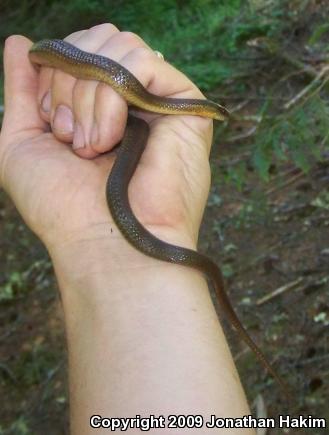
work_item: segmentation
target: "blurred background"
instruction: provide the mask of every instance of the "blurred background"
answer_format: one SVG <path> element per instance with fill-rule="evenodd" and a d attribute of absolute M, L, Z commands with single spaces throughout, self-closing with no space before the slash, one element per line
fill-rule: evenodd
<path fill-rule="evenodd" d="M 227 106 L 232 113 L 231 121 L 216 126 L 211 158 L 212 186 L 200 235 L 199 249 L 221 264 L 228 286 L 229 295 L 244 325 L 290 387 L 294 400 L 288 404 L 279 388 L 223 319 L 234 358 L 254 415 L 275 417 L 279 414 L 302 415 L 329 418 L 329 338 L 329 189 L 329 93 L 329 3 L 325 0 L 152 0 L 65 0 L 0 0 L 0 54 L 6 37 L 15 33 L 23 34 L 33 40 L 44 38 L 62 38 L 75 31 L 108 21 L 125 30 L 139 33 L 153 48 L 162 52 L 166 60 L 185 72 L 209 98 Z M 0 395 L 2 402 L 0 413 L 0 434 L 31 435 L 49 435 L 68 434 L 68 404 L 66 351 L 61 309 L 51 264 L 44 248 L 25 226 L 8 197 L 0 190 Z M 271 429 L 258 434 L 326 434 L 329 429 Z M 3 112 L 3 74 L 0 70 L 0 120 Z"/>

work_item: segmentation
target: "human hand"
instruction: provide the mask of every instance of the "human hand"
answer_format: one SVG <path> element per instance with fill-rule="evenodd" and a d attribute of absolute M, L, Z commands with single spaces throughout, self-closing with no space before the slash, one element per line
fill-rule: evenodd
<path fill-rule="evenodd" d="M 9 194 L 28 225 L 49 248 L 59 244 L 100 237 L 109 233 L 110 217 L 105 198 L 105 184 L 116 154 L 110 152 L 123 136 L 128 110 L 126 102 L 108 86 L 98 82 L 78 80 L 60 71 L 44 68 L 38 73 L 28 60 L 28 51 L 32 42 L 21 36 L 7 38 L 4 55 L 5 77 L 5 114 L 0 139 L 0 183 Z M 212 135 L 212 120 L 194 116 L 163 116 L 135 111 L 136 115 L 145 119 L 150 123 L 151 131 L 147 146 L 129 188 L 129 196 L 132 208 L 140 222 L 153 233 L 164 240 L 188 247 L 195 248 L 199 228 L 209 188 L 210 176 L 208 158 Z M 204 98 L 198 88 L 180 72 L 156 55 L 138 36 L 128 32 L 119 32 L 112 24 L 104 24 L 68 36 L 66 40 L 84 50 L 101 54 L 118 61 L 134 74 L 149 91 L 157 95 L 180 98 Z M 51 98 L 44 98 L 49 89 Z M 96 134 L 93 125 L 97 126 Z"/>

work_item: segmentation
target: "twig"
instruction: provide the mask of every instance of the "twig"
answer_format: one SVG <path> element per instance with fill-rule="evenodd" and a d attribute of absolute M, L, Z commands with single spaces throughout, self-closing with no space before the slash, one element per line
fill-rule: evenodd
<path fill-rule="evenodd" d="M 283 106 L 285 110 L 287 110 L 292 106 L 294 105 L 315 87 L 329 71 L 329 65 L 324 66 L 320 71 L 310 83 L 305 87 L 302 90 Z M 326 78 L 323 83 L 322 86 L 329 80 L 329 78 Z"/>
<path fill-rule="evenodd" d="M 295 181 L 304 176 L 305 176 L 305 173 L 303 172 L 299 172 L 299 173 L 293 176 L 284 183 L 281 185 L 275 186 L 269 189 L 264 193 L 267 195 L 269 195 L 279 190 L 283 189 L 289 185 L 294 183 Z"/>
<path fill-rule="evenodd" d="M 274 176 L 272 178 L 269 183 L 271 185 L 276 184 L 277 181 L 284 178 L 291 174 L 295 174 L 297 171 L 298 175 L 300 173 L 300 169 L 299 169 L 295 166 L 291 166 L 283 170 Z"/>
<path fill-rule="evenodd" d="M 265 37 L 259 37 L 249 41 L 248 45 L 264 52 L 269 56 L 275 59 L 281 60 L 290 65 L 299 71 L 307 75 L 312 79 L 316 77 L 317 73 L 316 69 L 309 65 L 304 63 L 297 58 L 289 52 L 287 52 L 285 48 Z"/>
<path fill-rule="evenodd" d="M 320 147 L 324 146 L 325 143 L 329 137 L 329 130 L 328 132 L 324 137 L 320 144 Z"/>
<path fill-rule="evenodd" d="M 308 96 L 306 100 L 306 101 L 314 96 L 314 95 L 319 93 L 320 91 L 326 84 L 329 80 L 329 77 L 326 77 L 318 87 L 319 88 L 317 88 L 310 94 Z"/>
<path fill-rule="evenodd" d="M 244 355 L 245 355 L 245 354 L 250 352 L 250 348 L 248 347 L 244 347 L 242 350 L 235 355 L 234 354 L 233 359 L 235 363 Z"/>
<path fill-rule="evenodd" d="M 220 159 L 216 159 L 215 162 L 217 164 L 221 167 L 230 167 L 239 164 L 240 162 L 249 158 L 251 154 L 251 151 L 249 150 L 235 155 L 235 157 L 231 158 L 228 157 Z"/>
<path fill-rule="evenodd" d="M 316 77 L 317 73 L 316 69 L 309 65 L 305 65 L 304 63 L 300 61 L 289 53 L 288 53 L 283 50 L 279 50 L 277 54 L 279 58 L 280 58 L 286 62 L 286 63 L 291 65 L 297 68 L 300 72 L 305 74 L 312 78 Z"/>
<path fill-rule="evenodd" d="M 229 137 L 225 140 L 226 142 L 230 143 L 234 142 L 247 138 L 251 136 L 257 131 L 258 125 L 255 125 L 249 129 L 245 132 L 240 134 Z"/>
<path fill-rule="evenodd" d="M 230 112 L 231 114 L 236 112 L 247 106 L 249 104 L 249 100 L 243 100 L 245 101 L 241 101 L 233 107 L 230 108 Z"/>
<path fill-rule="evenodd" d="M 307 359 L 301 360 L 298 361 L 298 365 L 303 365 L 313 364 L 317 362 L 320 362 L 325 361 L 329 359 L 329 354 L 324 354 L 326 355 L 323 355 Z"/>
<path fill-rule="evenodd" d="M 286 292 L 295 288 L 303 281 L 303 277 L 299 277 L 299 278 L 285 285 L 278 288 L 264 296 L 265 297 L 260 298 L 256 301 L 256 305 L 259 306 L 263 304 L 268 302 L 278 296 Z"/>
<path fill-rule="evenodd" d="M 258 115 L 246 115 L 242 116 L 236 115 L 233 114 L 231 118 L 232 120 L 240 122 L 250 122 L 261 123 L 263 119 L 263 117 Z"/>

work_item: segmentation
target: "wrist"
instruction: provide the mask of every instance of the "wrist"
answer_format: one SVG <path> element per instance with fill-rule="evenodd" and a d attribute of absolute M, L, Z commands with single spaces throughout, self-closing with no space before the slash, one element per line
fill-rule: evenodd
<path fill-rule="evenodd" d="M 115 226 L 113 229 L 109 223 L 95 226 L 87 232 L 74 234 L 64 237 L 58 238 L 56 242 L 47 245 L 48 250 L 53 262 L 57 278 L 62 285 L 60 290 L 64 291 L 67 286 L 72 286 L 77 282 L 86 280 L 90 276 L 101 276 L 105 273 L 111 273 L 112 276 L 116 275 L 124 277 L 126 273 L 132 273 L 139 269 L 143 269 L 159 267 L 166 265 L 167 263 L 145 255 L 139 251 L 128 242 Z M 182 232 L 179 232 L 173 229 L 162 227 L 155 227 L 149 229 L 152 234 L 165 242 L 195 250 L 197 245 L 191 238 Z"/>
<path fill-rule="evenodd" d="M 76 323 L 88 318 L 89 326 L 97 329 L 97 325 L 102 324 L 106 319 L 115 317 L 115 312 L 127 311 L 146 312 L 154 305 L 160 307 L 167 304 L 169 299 L 175 306 L 181 297 L 191 299 L 191 284 L 208 287 L 202 273 L 194 269 L 159 260 L 145 255 L 130 245 L 123 237 L 112 234 L 102 237 L 101 231 L 98 237 L 91 240 L 87 238 L 57 246 L 49 250 L 53 263 L 61 295 L 67 330 L 69 334 Z M 201 298 L 209 298 L 208 293 L 198 289 L 190 301 L 194 305 L 194 298 L 199 299 L 201 292 Z M 178 294 L 174 288 L 183 288 L 188 289 L 184 296 Z M 175 237 L 166 232 L 166 242 Z"/>

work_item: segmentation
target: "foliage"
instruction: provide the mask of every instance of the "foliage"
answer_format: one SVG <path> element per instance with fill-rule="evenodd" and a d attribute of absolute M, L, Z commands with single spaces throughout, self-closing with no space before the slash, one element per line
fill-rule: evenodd
<path fill-rule="evenodd" d="M 6 301 L 8 301 L 14 299 L 14 295 L 19 291 L 21 291 L 25 288 L 24 283 L 22 276 L 19 272 L 15 271 L 10 274 L 10 275 L 6 282 L 3 286 L 0 286 L 0 303 Z"/>
<path fill-rule="evenodd" d="M 253 157 L 254 164 L 262 178 L 269 179 L 269 168 L 274 160 L 284 161 L 291 160 L 301 169 L 307 173 L 316 159 L 320 159 L 323 146 L 328 144 L 328 125 L 329 107 L 317 94 L 304 105 L 295 108 L 288 113 L 264 120 L 260 127 L 256 140 L 256 145 Z"/>
<path fill-rule="evenodd" d="M 12 423 L 6 430 L 1 427 L 0 428 L 0 435 L 30 435 L 31 431 L 29 430 L 28 425 L 24 416 L 21 416 Z"/>
<path fill-rule="evenodd" d="M 49 347 L 43 344 L 35 343 L 30 349 L 23 352 L 21 352 L 19 359 L 16 364 L 14 373 L 21 386 L 25 386 L 25 387 L 41 383 L 46 379 L 49 374 L 50 376 L 56 362 L 56 355 L 50 351 Z"/>
<path fill-rule="evenodd" d="M 23 296 L 32 288 L 35 290 L 42 290 L 48 287 L 50 283 L 48 277 L 51 266 L 51 264 L 48 259 L 44 259 L 40 260 L 33 261 L 25 270 L 18 270 L 15 268 L 10 274 L 9 270 L 4 284 L 0 286 L 0 304 L 12 301 Z"/>
<path fill-rule="evenodd" d="M 248 92 L 258 86 L 256 94 L 265 104 L 252 108 L 262 114 L 262 121 L 253 137 L 246 142 L 252 147 L 252 163 L 265 181 L 270 178 L 269 170 L 274 160 L 289 160 L 307 172 L 329 141 L 324 140 L 329 131 L 324 122 L 328 112 L 328 104 L 324 96 L 326 90 L 316 92 L 304 103 L 284 112 L 278 104 L 273 104 L 273 96 L 286 96 L 287 89 L 297 93 L 308 83 L 293 67 L 282 61 L 282 55 L 288 57 L 292 48 L 297 59 L 304 55 L 306 46 L 312 47 L 319 54 L 328 52 L 328 37 L 329 29 L 327 19 L 328 6 L 322 5 L 318 12 L 311 1 L 228 0 L 221 2 L 214 0 L 165 0 L 152 2 L 145 0 L 120 0 L 110 2 L 105 0 L 70 0 L 63 2 L 56 0 L 41 2 L 34 0 L 4 0 L 0 7 L 0 39 L 14 33 L 22 33 L 35 40 L 45 37 L 62 37 L 74 31 L 107 21 L 114 23 L 122 30 L 129 30 L 140 34 L 150 45 L 164 53 L 166 59 L 185 72 L 204 91 L 209 93 L 217 88 L 225 103 L 238 98 L 245 99 Z M 236 184 L 241 190 L 245 176 L 245 161 L 228 171 L 226 179 Z M 223 132 L 222 141 L 230 134 L 231 124 Z M 267 50 L 259 51 L 262 42 L 266 41 Z M 257 48 L 253 44 L 254 40 L 258 42 Z M 287 79 L 282 79 L 282 75 L 287 75 Z"/>

